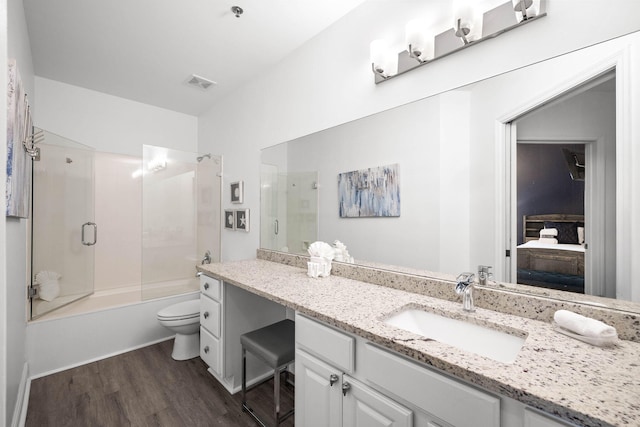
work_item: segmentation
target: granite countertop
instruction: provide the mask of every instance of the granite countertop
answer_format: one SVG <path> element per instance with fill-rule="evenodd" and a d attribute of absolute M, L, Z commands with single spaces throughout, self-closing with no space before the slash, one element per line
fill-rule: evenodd
<path fill-rule="evenodd" d="M 470 315 L 463 312 L 459 303 L 336 276 L 316 279 L 307 277 L 306 270 L 269 261 L 256 259 L 204 265 L 199 270 L 261 296 L 442 370 L 454 376 L 560 417 L 568 421 L 587 426 L 623 426 L 640 425 L 640 343 L 621 340 L 616 347 L 598 348 L 554 332 L 552 324 L 480 308 Z M 409 304 L 481 324 L 490 324 L 507 332 L 515 330 L 527 334 L 526 341 L 514 363 L 505 364 L 434 341 L 424 341 L 419 336 L 382 323 L 385 317 Z"/>

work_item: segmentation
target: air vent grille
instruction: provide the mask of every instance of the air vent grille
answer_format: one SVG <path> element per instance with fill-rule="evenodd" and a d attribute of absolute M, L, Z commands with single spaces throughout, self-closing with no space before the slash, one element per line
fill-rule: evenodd
<path fill-rule="evenodd" d="M 197 75 L 193 74 L 187 79 L 186 83 L 189 85 L 197 88 L 204 91 L 208 90 L 211 87 L 216 85 L 217 83 L 213 81 Z"/>

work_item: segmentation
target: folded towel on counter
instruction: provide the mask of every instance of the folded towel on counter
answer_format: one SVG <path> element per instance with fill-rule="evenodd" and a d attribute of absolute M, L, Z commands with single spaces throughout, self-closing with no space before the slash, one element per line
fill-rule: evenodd
<path fill-rule="evenodd" d="M 541 239 L 542 238 L 550 238 L 557 237 L 558 235 L 558 230 L 555 228 L 544 228 L 542 229 L 541 229 L 539 234 Z"/>
<path fill-rule="evenodd" d="M 540 243 L 547 244 L 558 244 L 558 240 L 555 238 L 542 238 L 542 237 L 538 240 Z"/>
<path fill-rule="evenodd" d="M 557 326 L 558 326 L 566 331 L 558 330 L 573 337 L 595 345 L 610 345 L 616 343 L 618 336 L 615 328 L 601 321 L 587 317 L 581 315 L 567 310 L 557 310 L 554 315 L 554 320 Z M 567 330 L 572 333 L 566 333 Z"/>

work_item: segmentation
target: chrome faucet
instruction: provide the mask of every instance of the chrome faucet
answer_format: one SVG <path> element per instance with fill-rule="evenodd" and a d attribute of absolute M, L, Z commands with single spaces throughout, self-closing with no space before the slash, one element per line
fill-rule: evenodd
<path fill-rule="evenodd" d="M 479 265 L 478 268 L 478 273 L 479 285 L 482 286 L 486 286 L 487 282 L 488 279 L 493 277 L 493 275 L 490 271 L 492 267 L 491 266 Z"/>
<path fill-rule="evenodd" d="M 461 296 L 462 294 L 463 310 L 469 312 L 474 312 L 475 310 L 473 298 L 474 281 L 475 277 L 474 273 L 465 272 L 460 274 L 456 279 L 457 283 L 455 287 L 455 292 Z"/>
<path fill-rule="evenodd" d="M 208 264 L 210 264 L 212 259 L 211 258 L 211 251 L 209 250 L 207 250 L 202 260 L 201 265 Z"/>

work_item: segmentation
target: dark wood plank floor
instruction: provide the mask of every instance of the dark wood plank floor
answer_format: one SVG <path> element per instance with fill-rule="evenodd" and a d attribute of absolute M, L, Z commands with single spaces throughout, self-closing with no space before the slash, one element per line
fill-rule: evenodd
<path fill-rule="evenodd" d="M 256 426 L 255 420 L 241 410 L 241 392 L 231 396 L 208 372 L 205 363 L 199 358 L 183 361 L 174 361 L 170 356 L 173 344 L 171 340 L 37 379 L 32 381 L 26 423 L 26 427 L 101 426 L 174 426 Z M 268 423 L 272 424 L 272 379 L 247 393 L 250 404 Z M 293 406 L 293 389 L 284 385 L 281 392 L 282 412 L 286 411 Z M 293 426 L 293 416 L 281 425 Z"/>

